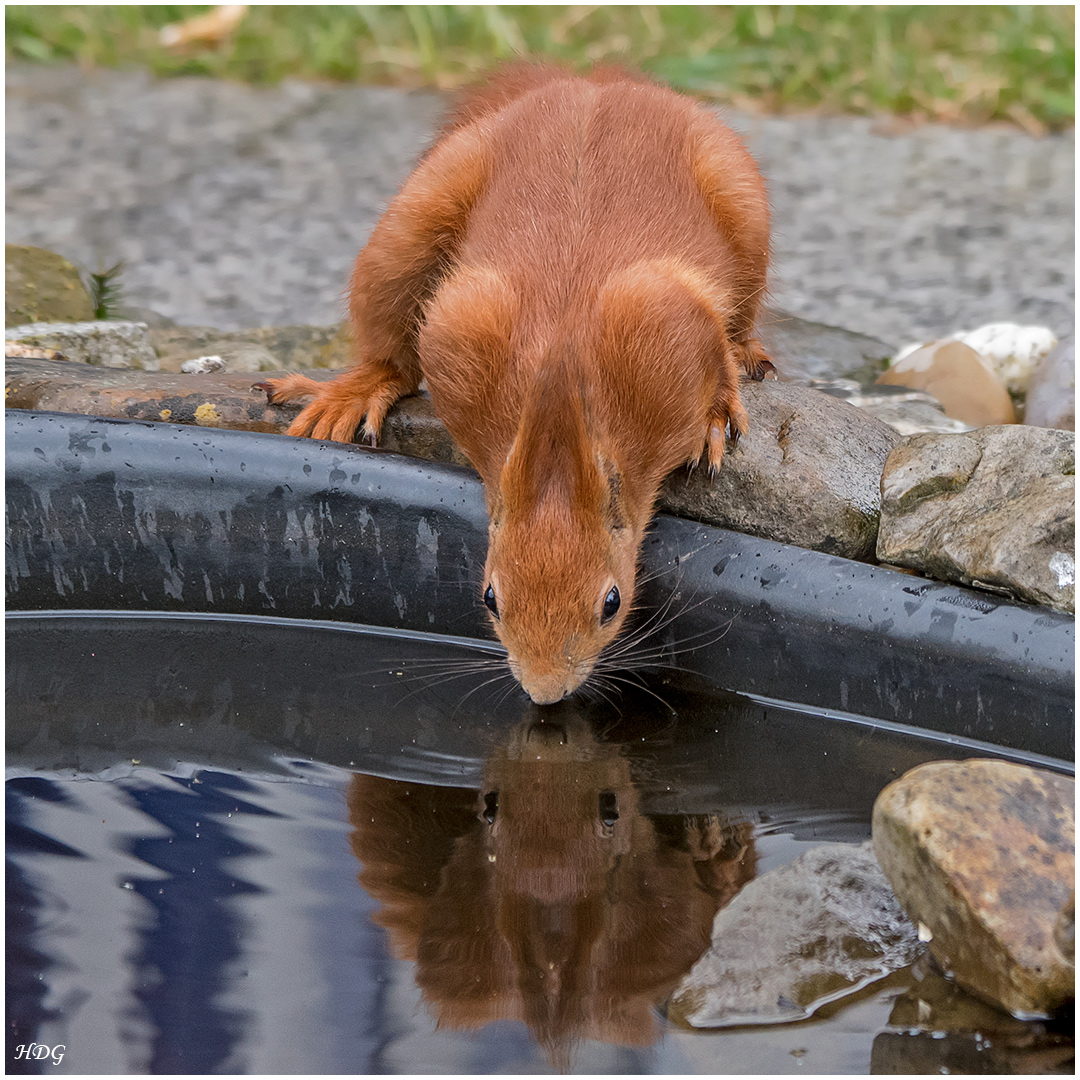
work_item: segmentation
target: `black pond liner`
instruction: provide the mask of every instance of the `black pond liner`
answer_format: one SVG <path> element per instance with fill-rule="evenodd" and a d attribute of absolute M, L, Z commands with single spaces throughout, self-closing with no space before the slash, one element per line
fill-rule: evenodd
<path fill-rule="evenodd" d="M 10 410 L 7 414 L 7 607 L 10 612 L 108 611 L 209 613 L 339 622 L 469 639 L 491 639 L 479 595 L 487 537 L 482 485 L 472 471 L 331 442 L 145 422 Z M 1050 759 L 1070 771 L 1074 754 L 1074 620 L 1067 615 L 823 554 L 659 515 L 644 544 L 642 608 L 680 613 L 655 637 L 672 662 L 723 689 L 771 703 L 794 703 L 827 716 L 834 723 L 877 721 L 934 735 Z"/>

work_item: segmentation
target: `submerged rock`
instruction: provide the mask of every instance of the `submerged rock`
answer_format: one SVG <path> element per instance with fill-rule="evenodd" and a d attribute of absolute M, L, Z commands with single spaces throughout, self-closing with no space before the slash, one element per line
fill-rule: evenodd
<path fill-rule="evenodd" d="M 813 848 L 789 864 L 765 874 L 745 885 L 728 906 L 719 911 L 713 923 L 712 946 L 677 986 L 668 1009 L 668 1019 L 697 1028 L 787 1022 L 806 1018 L 824 1004 L 849 994 L 911 963 L 922 950 L 915 927 L 908 921 L 875 860 L 870 841 L 858 846 L 832 843 Z"/>
<path fill-rule="evenodd" d="M 109 368 L 132 368 L 151 372 L 158 370 L 158 359 L 149 339 L 147 326 L 142 323 L 104 320 L 68 323 L 35 323 L 8 328 L 5 335 L 8 342 L 18 342 L 32 349 L 50 349 L 59 351 L 68 360 Z"/>
<path fill-rule="evenodd" d="M 741 395 L 750 417 L 750 431 L 734 447 L 729 444 L 721 469 L 714 479 L 705 468 L 675 470 L 664 482 L 658 507 L 667 513 L 748 534 L 855 559 L 867 558 L 874 550 L 880 507 L 879 477 L 886 458 L 901 437 L 884 423 L 834 397 L 795 384 L 772 381 L 744 384 Z"/>
<path fill-rule="evenodd" d="M 1074 436 L 1070 433 L 1016 425 L 985 428 L 958 435 L 924 435 L 911 438 L 890 453 L 881 478 L 881 521 L 877 541 L 877 558 L 882 562 L 914 569 L 941 580 L 980 587 L 1022 600 L 1071 612 L 1074 608 L 1074 535 L 1075 531 Z"/>
<path fill-rule="evenodd" d="M 945 339 L 924 346 L 900 356 L 877 380 L 880 384 L 899 385 L 928 392 L 941 403 L 946 415 L 973 426 L 1013 423 L 1016 418 L 1014 406 L 1005 385 L 976 351 L 963 342 Z"/>
<path fill-rule="evenodd" d="M 1044 357 L 1035 370 L 1028 385 L 1024 416 L 1024 423 L 1028 425 L 1070 430 L 1075 430 L 1075 358 L 1074 339 L 1070 336 L 1062 341 Z"/>
<path fill-rule="evenodd" d="M 882 868 L 909 917 L 922 926 L 934 958 L 964 987 L 991 1000 L 1019 1017 L 1050 1016 L 1074 998 L 1074 971 L 1055 944 L 1054 929 L 1071 895 L 1075 870 L 1074 781 L 1058 774 L 1001 761 L 976 759 L 963 762 L 933 762 L 916 767 L 881 791 L 873 811 L 873 846 Z"/>
<path fill-rule="evenodd" d="M 5 326 L 9 327 L 41 322 L 82 322 L 94 319 L 94 307 L 76 267 L 61 255 L 36 247 L 7 244 L 5 248 Z"/>

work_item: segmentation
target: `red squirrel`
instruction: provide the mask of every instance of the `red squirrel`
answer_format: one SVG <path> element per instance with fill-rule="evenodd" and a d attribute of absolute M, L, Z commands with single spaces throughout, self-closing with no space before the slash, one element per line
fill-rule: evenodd
<path fill-rule="evenodd" d="M 664 475 L 704 456 L 713 471 L 721 465 L 727 429 L 733 442 L 748 428 L 739 390 L 741 372 L 758 379 L 772 367 L 753 332 L 769 256 L 769 213 L 764 181 L 742 141 L 708 111 L 684 96 L 622 71 L 600 69 L 583 78 L 551 66 L 516 65 L 465 98 L 383 215 L 356 262 L 349 286 L 349 310 L 357 360 L 354 368 L 327 384 L 296 374 L 263 383 L 272 404 L 315 395 L 290 426 L 288 434 L 349 441 L 360 426 L 373 445 L 390 405 L 426 380 L 435 411 L 483 479 L 490 524 L 482 597 L 516 679 L 537 704 L 556 702 L 580 687 L 619 632 L 632 605 L 640 546 Z"/>

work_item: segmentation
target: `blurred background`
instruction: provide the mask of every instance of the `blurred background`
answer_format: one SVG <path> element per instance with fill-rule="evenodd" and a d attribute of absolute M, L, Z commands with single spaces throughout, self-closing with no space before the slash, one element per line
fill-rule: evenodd
<path fill-rule="evenodd" d="M 7 239 L 54 249 L 93 271 L 122 262 L 126 301 L 183 323 L 230 327 L 332 322 L 341 317 L 341 290 L 357 250 L 430 137 L 451 92 L 513 55 L 555 58 L 575 66 L 620 61 L 718 106 L 755 152 L 769 183 L 776 220 L 772 304 L 787 311 L 883 339 L 893 345 L 1003 319 L 1044 323 L 1060 336 L 1073 322 L 1073 228 L 1074 10 L 1072 6 L 404 6 L 7 6 Z"/>
<path fill-rule="evenodd" d="M 265 84 L 291 77 L 407 87 L 458 88 L 499 61 L 518 55 L 552 57 L 578 65 L 607 61 L 626 61 L 676 88 L 752 109 L 780 110 L 818 108 L 870 114 L 883 111 L 912 117 L 976 123 L 1007 119 L 1034 134 L 1071 125 L 1074 117 L 1074 9 L 1072 5 L 955 6 L 651 5 L 532 6 L 386 5 L 231 6 L 215 9 L 208 5 L 12 6 L 6 7 L 8 60 L 75 61 L 84 66 L 144 65 L 156 75 L 208 75 Z M 195 25 L 190 19 L 216 11 L 219 15 Z"/>

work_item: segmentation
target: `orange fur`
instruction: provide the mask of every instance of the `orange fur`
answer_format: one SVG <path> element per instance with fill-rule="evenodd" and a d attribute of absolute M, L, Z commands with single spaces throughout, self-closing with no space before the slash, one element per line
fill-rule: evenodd
<path fill-rule="evenodd" d="M 358 880 L 380 906 L 374 920 L 386 929 L 396 956 L 416 961 L 416 980 L 440 1027 L 474 1030 L 499 1019 L 523 1020 L 557 1067 L 568 1069 L 576 1042 L 586 1037 L 631 1046 L 647 1046 L 661 1035 L 653 1010 L 708 946 L 713 917 L 756 873 L 752 825 L 710 815 L 656 820 L 642 813 L 629 762 L 614 745 L 598 742 L 584 720 L 563 710 L 555 723 L 524 722 L 486 764 L 483 796 L 457 788 L 438 788 L 364 775 L 353 776 L 348 795 L 353 850 L 363 866 Z M 606 793 L 619 816 L 605 828 L 599 814 L 601 793 Z"/>
<path fill-rule="evenodd" d="M 622 625 L 633 598 L 637 555 L 663 476 L 704 453 L 712 470 L 721 466 L 728 431 L 733 441 L 748 428 L 738 389 L 741 374 L 758 378 L 771 366 L 753 332 L 768 265 L 769 217 L 763 181 L 740 140 L 699 105 L 668 90 L 609 68 L 582 79 L 553 67 L 515 65 L 464 101 L 388 209 L 358 259 L 350 284 L 350 313 L 358 363 L 332 383 L 314 385 L 297 376 L 270 382 L 270 401 L 285 402 L 308 390 L 316 395 L 290 428 L 291 434 L 348 439 L 360 424 L 373 442 L 389 406 L 426 379 L 436 411 L 483 478 L 492 523 L 486 573 L 498 603 L 495 631 L 507 646 L 512 671 L 537 703 L 558 700 L 581 684 Z M 604 601 L 614 587 L 622 600 L 617 615 L 603 621 Z"/>

